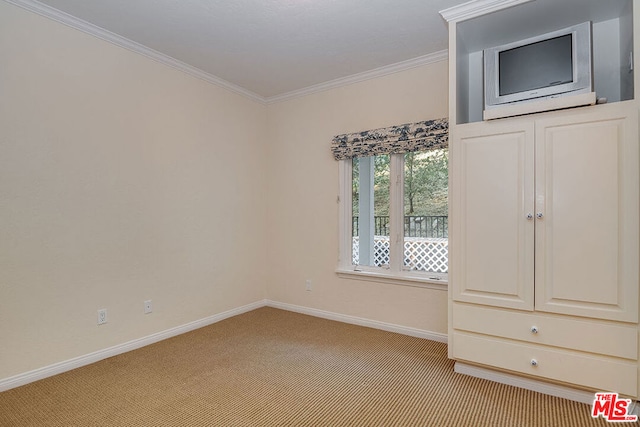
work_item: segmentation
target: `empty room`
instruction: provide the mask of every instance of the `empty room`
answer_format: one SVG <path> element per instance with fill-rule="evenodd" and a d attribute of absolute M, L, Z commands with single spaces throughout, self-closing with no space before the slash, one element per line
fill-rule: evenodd
<path fill-rule="evenodd" d="M 640 268 L 640 152 L 637 60 L 640 56 L 640 8 L 634 0 L 254 0 L 234 1 L 208 0 L 0 0 L 0 426 L 581 426 L 639 422 L 640 372 L 638 353 Z"/>

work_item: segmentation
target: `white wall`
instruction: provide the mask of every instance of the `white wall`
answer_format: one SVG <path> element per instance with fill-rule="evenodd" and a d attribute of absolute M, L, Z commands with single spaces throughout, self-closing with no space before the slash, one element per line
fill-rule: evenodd
<path fill-rule="evenodd" d="M 0 379 L 80 356 L 263 299 L 266 290 L 264 237 L 266 193 L 266 107 L 121 48 L 0 1 L 0 225 Z M 108 308 L 109 324 L 96 326 L 96 310 Z M 153 299 L 154 313 L 142 315 L 144 299 Z"/>
<path fill-rule="evenodd" d="M 338 165 L 328 151 L 333 135 L 447 116 L 447 65 L 445 61 L 272 105 L 262 105 L 131 52 L 0 1 L 0 281 L 0 380 L 114 346 L 267 298 L 276 301 L 446 334 L 446 291 L 343 279 L 336 277 Z M 107 307 L 109 323 L 96 326 L 96 311 Z M 144 316 L 142 302 L 152 298 L 155 312 Z M 305 292 L 304 279 L 313 281 L 313 291 Z"/>
<path fill-rule="evenodd" d="M 338 163 L 331 157 L 330 144 L 334 135 L 448 116 L 447 61 L 442 61 L 430 65 L 272 105 L 268 107 L 270 186 L 268 249 L 271 271 L 267 297 L 277 301 L 445 334 L 447 330 L 447 296 L 446 291 L 337 278 L 336 274 L 338 243 L 337 223 Z M 305 291 L 305 279 L 312 279 L 313 291 Z"/>

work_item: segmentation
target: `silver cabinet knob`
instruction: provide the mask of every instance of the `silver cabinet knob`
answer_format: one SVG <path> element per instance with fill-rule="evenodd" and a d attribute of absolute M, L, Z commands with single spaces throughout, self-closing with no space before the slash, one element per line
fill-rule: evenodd
<path fill-rule="evenodd" d="M 531 333 L 536 334 L 537 334 L 539 330 L 538 330 L 537 326 L 532 326 L 530 330 L 531 330 Z"/>
<path fill-rule="evenodd" d="M 543 214 L 542 212 L 538 212 L 536 215 L 536 216 L 538 219 L 542 219 L 543 218 Z"/>
<path fill-rule="evenodd" d="M 530 361 L 531 366 L 535 366 L 534 367 L 538 366 L 538 361 L 535 359 L 531 359 L 531 363 Z"/>
<path fill-rule="evenodd" d="M 531 220 L 533 219 L 533 215 L 532 213 L 528 213 L 526 218 L 528 219 L 526 220 Z"/>

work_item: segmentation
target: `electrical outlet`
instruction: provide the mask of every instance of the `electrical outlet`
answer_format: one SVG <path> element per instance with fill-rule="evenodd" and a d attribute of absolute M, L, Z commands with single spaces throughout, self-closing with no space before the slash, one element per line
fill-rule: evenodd
<path fill-rule="evenodd" d="M 305 287 L 306 291 L 311 291 L 312 289 L 312 281 L 309 279 L 308 278 L 305 282 Z"/>
<path fill-rule="evenodd" d="M 152 300 L 148 300 L 144 301 L 144 314 L 148 314 L 152 312 Z"/>
<path fill-rule="evenodd" d="M 99 309 L 98 312 L 97 320 L 97 324 L 100 325 L 107 323 L 107 309 Z"/>

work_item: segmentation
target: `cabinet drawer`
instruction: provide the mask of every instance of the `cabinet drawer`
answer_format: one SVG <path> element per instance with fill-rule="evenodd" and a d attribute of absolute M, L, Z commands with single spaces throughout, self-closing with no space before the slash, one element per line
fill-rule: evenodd
<path fill-rule="evenodd" d="M 610 391 L 637 397 L 637 381 L 638 377 L 637 364 L 633 362 L 601 356 L 595 356 L 587 354 L 524 343 L 460 332 L 453 332 L 453 354 L 455 358 L 539 377 L 587 387 L 600 391 Z M 531 363 L 535 360 L 536 364 Z"/>
<path fill-rule="evenodd" d="M 631 325 L 607 323 L 578 318 L 566 318 L 535 313 L 511 311 L 465 304 L 453 303 L 453 329 L 479 333 L 534 343 L 547 345 L 636 360 L 638 356 L 638 333 L 637 328 Z M 538 332 L 531 332 L 534 326 Z"/>

